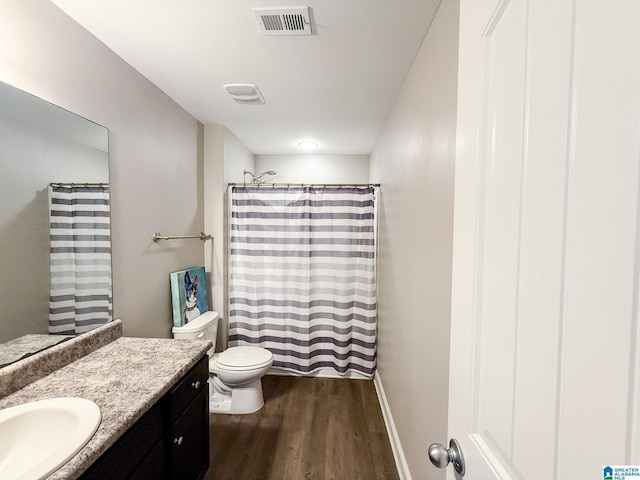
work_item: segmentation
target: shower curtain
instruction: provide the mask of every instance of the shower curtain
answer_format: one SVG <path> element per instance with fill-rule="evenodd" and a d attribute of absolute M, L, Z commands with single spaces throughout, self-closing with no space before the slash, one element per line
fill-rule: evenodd
<path fill-rule="evenodd" d="M 51 185 L 49 189 L 50 237 L 50 267 L 51 279 L 49 325 L 49 334 L 77 334 L 85 332 L 112 320 L 111 257 L 110 234 L 110 206 L 108 186 L 65 186 Z"/>
<path fill-rule="evenodd" d="M 310 374 L 322 369 L 330 369 L 342 375 L 356 373 L 369 378 L 373 376 L 376 360 L 377 297 L 376 292 L 376 187 L 266 187 L 232 186 L 230 194 L 229 317 L 230 345 L 254 345 L 269 349 L 274 354 L 274 366 L 299 374 Z"/>

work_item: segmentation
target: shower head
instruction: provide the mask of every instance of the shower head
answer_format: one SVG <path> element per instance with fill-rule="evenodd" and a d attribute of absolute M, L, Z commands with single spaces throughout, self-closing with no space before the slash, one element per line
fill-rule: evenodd
<path fill-rule="evenodd" d="M 261 179 L 264 175 L 268 175 L 273 176 L 271 175 L 276 175 L 276 172 L 274 171 L 266 171 L 254 177 L 257 180 Z"/>
<path fill-rule="evenodd" d="M 250 184 L 259 185 L 260 185 L 266 182 L 261 178 L 265 175 L 275 175 L 278 173 L 272 170 L 264 172 L 258 175 L 254 175 L 251 171 L 243 170 L 243 175 L 249 174 L 252 178 Z"/>

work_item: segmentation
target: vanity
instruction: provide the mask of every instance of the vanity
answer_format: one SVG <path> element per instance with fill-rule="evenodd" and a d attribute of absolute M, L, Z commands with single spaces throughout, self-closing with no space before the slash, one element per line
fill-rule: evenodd
<path fill-rule="evenodd" d="M 100 409 L 102 419 L 99 427 L 87 444 L 63 466 L 47 478 L 51 480 L 96 479 L 198 479 L 203 477 L 209 467 L 208 361 L 207 352 L 212 343 L 204 341 L 121 337 L 121 321 L 116 321 L 0 370 L 0 382 L 5 391 L 0 393 L 0 408 L 56 397 L 81 397 L 95 402 Z"/>

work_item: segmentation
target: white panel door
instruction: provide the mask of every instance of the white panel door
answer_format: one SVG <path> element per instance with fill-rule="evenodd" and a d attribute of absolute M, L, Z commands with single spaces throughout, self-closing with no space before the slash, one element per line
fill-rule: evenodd
<path fill-rule="evenodd" d="M 449 434 L 461 443 L 469 479 L 581 480 L 601 478 L 602 465 L 640 464 L 640 383 L 638 310 L 640 241 L 638 230 L 640 132 L 640 4 L 639 0 L 461 0 L 458 114 L 453 272 Z M 454 478 L 452 467 L 448 467 L 448 478 Z"/>

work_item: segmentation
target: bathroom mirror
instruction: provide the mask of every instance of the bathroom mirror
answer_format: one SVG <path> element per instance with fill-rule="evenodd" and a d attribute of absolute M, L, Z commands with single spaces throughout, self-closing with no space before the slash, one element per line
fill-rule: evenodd
<path fill-rule="evenodd" d="M 108 190 L 109 175 L 108 152 L 108 129 L 16 88 L 0 82 L 0 272 L 0 366 L 9 362 L 1 354 L 18 347 L 27 349 L 23 353 L 10 353 L 17 359 L 68 338 L 63 336 L 49 337 L 50 268 L 49 191 L 51 182 L 69 184 L 105 184 Z M 109 302 L 111 295 L 110 253 L 102 274 L 108 276 Z M 110 252 L 110 232 L 107 225 L 102 237 Z M 76 212 L 68 212 L 60 215 L 75 216 Z M 79 236 L 74 229 L 73 236 Z M 108 211 L 102 215 L 109 216 Z"/>

